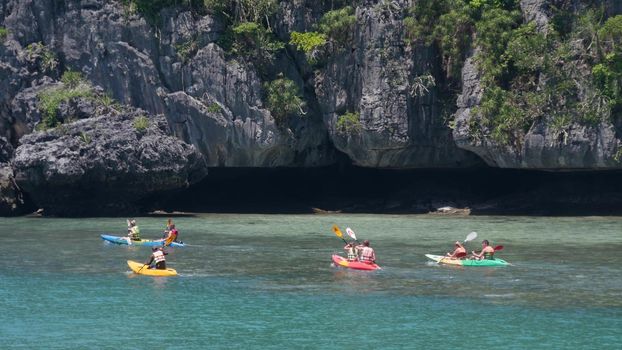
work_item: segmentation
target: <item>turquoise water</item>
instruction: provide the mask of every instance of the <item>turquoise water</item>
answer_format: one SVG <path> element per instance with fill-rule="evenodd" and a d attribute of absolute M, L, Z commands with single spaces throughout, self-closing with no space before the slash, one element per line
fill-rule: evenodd
<path fill-rule="evenodd" d="M 131 274 L 125 260 L 147 260 L 150 248 L 118 246 L 102 242 L 99 233 L 123 233 L 124 219 L 72 219 L 30 218 L 2 219 L 2 263 L 0 267 L 0 349 L 107 349 L 207 349 L 371 348 L 375 349 L 482 346 L 505 349 L 574 349 L 619 348 L 622 337 L 622 257 L 622 218 L 445 217 L 372 215 L 216 215 L 175 219 L 182 239 L 192 247 L 172 249 L 167 262 L 181 274 L 173 278 L 153 278 Z M 442 254 L 472 231 L 506 248 L 498 255 L 514 265 L 500 268 L 461 268 L 442 266 L 426 261 L 424 253 Z M 354 228 L 360 238 L 371 239 L 383 271 L 363 272 L 331 268 L 330 256 L 344 245 L 329 229 L 333 223 Z M 159 238 L 165 218 L 138 218 L 143 237 Z M 480 245 L 476 242 L 468 245 L 473 250 Z"/>

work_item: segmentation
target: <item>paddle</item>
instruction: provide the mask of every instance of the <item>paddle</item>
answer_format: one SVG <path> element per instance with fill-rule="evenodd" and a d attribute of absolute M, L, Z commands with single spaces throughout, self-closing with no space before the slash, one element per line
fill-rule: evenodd
<path fill-rule="evenodd" d="M 347 244 L 349 243 L 343 238 L 343 234 L 340 229 L 339 229 L 337 225 L 333 225 L 332 228 L 332 229 L 337 237 L 341 239 Z"/>
<path fill-rule="evenodd" d="M 360 243 L 357 239 L 355 233 L 351 228 L 347 227 L 346 230 L 347 234 L 358 243 L 360 244 Z"/>
<path fill-rule="evenodd" d="M 473 240 L 477 237 L 477 232 L 472 232 L 468 234 L 464 241 L 464 243 L 466 243 Z"/>
<path fill-rule="evenodd" d="M 140 273 L 141 270 L 146 266 L 147 266 L 147 264 L 143 264 L 143 265 L 138 271 L 137 273 L 136 271 L 137 274 Z"/>

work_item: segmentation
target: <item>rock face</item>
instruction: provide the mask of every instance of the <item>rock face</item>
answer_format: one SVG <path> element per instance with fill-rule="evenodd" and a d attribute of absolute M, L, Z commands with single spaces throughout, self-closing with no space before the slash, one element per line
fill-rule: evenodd
<path fill-rule="evenodd" d="M 182 69 L 181 75 L 185 88 L 181 91 L 171 92 L 164 95 L 166 112 L 176 135 L 198 147 L 209 161 L 209 166 L 246 167 L 312 166 L 326 165 L 334 162 L 333 157 L 327 146 L 328 138 L 321 122 L 313 116 L 298 119 L 286 128 L 277 126 L 269 111 L 263 107 L 261 81 L 254 71 L 244 64 L 233 61 L 227 63 L 223 50 L 215 44 L 211 43 L 199 50 Z"/>
<path fill-rule="evenodd" d="M 520 6 L 524 17 L 527 22 L 535 21 L 537 28 L 541 31 L 545 31 L 546 27 L 549 23 L 549 17 L 547 11 L 548 1 L 544 0 L 520 0 Z"/>
<path fill-rule="evenodd" d="M 22 138 L 14 160 L 15 178 L 19 186 L 31 195 L 33 200 L 49 214 L 76 215 L 104 215 L 122 212 L 135 212 L 140 208 L 141 200 L 153 194 L 186 187 L 206 176 L 206 166 L 202 157 L 193 147 L 169 135 L 167 123 L 163 116 L 150 116 L 148 126 L 144 130 L 134 126 L 137 120 L 146 114 L 140 110 L 129 110 L 118 113 L 114 108 L 98 107 L 93 118 L 83 119 L 46 131 L 32 133 Z"/>
<path fill-rule="evenodd" d="M 505 145 L 488 136 L 474 138 L 469 127 L 479 121 L 475 109 L 482 103 L 482 78 L 475 62 L 476 48 L 463 65 L 460 97 L 447 98 L 449 88 L 443 80 L 442 58 L 433 45 L 406 43 L 404 21 L 418 1 L 406 0 L 376 1 L 325 1 L 307 0 L 279 1 L 278 11 L 270 20 L 274 34 L 285 46 L 267 66 L 226 50 L 231 30 L 218 17 L 180 5 L 164 9 L 150 22 L 123 1 L 93 0 L 40 1 L 36 0 L 0 0 L 0 148 L 0 189 L 5 212 L 13 212 L 22 202 L 21 189 L 49 213 L 82 213 L 86 203 L 91 209 L 100 204 L 102 212 L 119 212 L 119 208 L 137 209 L 145 195 L 185 186 L 206 174 L 205 166 L 245 168 L 320 167 L 348 162 L 361 167 L 398 169 L 494 167 L 557 170 L 621 169 L 622 150 L 622 117 L 614 115 L 591 125 L 572 123 L 554 127 L 549 114 L 535 120 L 516 145 Z M 61 75 L 69 70 L 80 72 L 88 81 L 120 103 L 147 111 L 113 112 L 87 99 L 66 101 L 59 105 L 58 119 L 75 120 L 53 130 L 31 134 L 42 120 L 40 91 L 60 84 Z M 349 39 L 342 43 L 329 41 L 320 64 L 313 66 L 289 42 L 291 31 L 313 31 L 324 12 L 348 5 L 353 6 L 355 19 Z M 282 73 L 299 87 L 306 104 L 306 115 L 277 122 L 265 102 L 265 83 Z M 546 33 L 554 21 L 553 7 L 579 13 L 587 1 L 519 0 L 524 22 L 533 21 L 538 32 Z M 579 103 L 586 103 L 591 88 L 589 66 L 579 64 L 574 74 L 582 84 Z M 150 117 L 151 126 L 144 132 L 136 132 L 131 123 L 140 113 Z M 621 1 L 603 0 L 607 17 L 622 13 Z M 455 127 L 449 120 L 454 110 Z M 346 114 L 351 127 L 344 127 Z M 536 79 L 544 83 L 546 75 Z"/>
<path fill-rule="evenodd" d="M 442 115 L 441 102 L 434 86 L 426 86 L 417 93 L 416 81 L 439 70 L 438 58 L 430 47 L 412 47 L 405 45 L 403 20 L 410 1 L 392 1 L 375 4 L 368 2 L 356 8 L 356 22 L 352 47 L 348 47 L 329 61 L 328 66 L 316 76 L 315 87 L 325 120 L 335 146 L 350 157 L 355 164 L 367 167 L 398 168 L 410 168 L 467 167 L 480 164 L 479 160 L 471 154 L 457 148 L 451 139 L 451 131 Z M 348 112 L 358 112 L 360 129 L 349 133 L 339 129 L 339 118 Z"/>
<path fill-rule="evenodd" d="M 15 182 L 12 167 L 7 163 L 0 163 L 0 215 L 7 216 L 21 214 L 24 202 L 22 195 Z"/>
<path fill-rule="evenodd" d="M 453 134 L 456 144 L 460 147 L 475 153 L 483 159 L 489 166 L 505 168 L 548 169 L 584 169 L 615 168 L 619 166 L 614 157 L 619 146 L 614 126 L 610 123 L 603 122 L 595 127 L 589 127 L 578 125 L 573 125 L 565 130 L 555 130 L 548 125 L 545 119 L 536 121 L 527 133 L 521 147 L 517 149 L 514 145 L 508 145 L 496 142 L 491 137 L 480 139 L 472 137 L 468 127 L 472 118 L 478 118 L 473 114 L 474 108 L 480 105 L 483 91 L 480 82 L 480 75 L 472 57 L 466 60 L 463 70 L 463 91 L 458 100 L 458 111 L 456 115 L 456 126 Z"/>
<path fill-rule="evenodd" d="M 403 1 L 375 4 L 368 2 L 358 7 L 353 47 L 338 55 L 306 85 L 309 109 L 306 117 L 290 120 L 286 127 L 277 127 L 271 113 L 264 106 L 262 81 L 253 62 L 227 58 L 223 50 L 214 43 L 222 36 L 223 26 L 216 19 L 177 9 L 163 10 L 160 26 L 156 30 L 137 14 L 132 14 L 119 3 L 100 0 L 49 2 L 5 0 L 5 24 L 10 30 L 17 52 L 33 42 L 41 42 L 55 52 L 62 66 L 83 72 L 89 80 L 109 91 L 118 101 L 145 109 L 152 113 L 165 113 L 175 135 L 196 146 L 204 155 L 210 166 L 258 167 L 323 166 L 336 162 L 333 144 L 361 166 L 397 168 L 462 167 L 481 163 L 476 157 L 457 148 L 451 140 L 451 132 L 440 112 L 441 104 L 434 89 L 421 96 L 412 96 L 412 80 L 437 68 L 432 50 L 423 47 L 412 50 L 404 47 L 402 21 L 410 2 Z M 281 3 L 282 14 L 274 24 L 284 42 L 288 40 L 288 30 L 310 27 L 323 14 L 310 2 Z M 340 114 L 359 109 L 362 132 L 350 135 L 339 133 L 335 126 Z M 277 65 L 303 87 L 301 55 L 294 55 L 294 60 L 288 55 L 279 55 Z"/>
<path fill-rule="evenodd" d="M 4 21 L 20 50 L 33 42 L 42 42 L 54 52 L 65 67 L 84 73 L 88 79 L 101 87 L 122 103 L 139 107 L 156 114 L 164 113 L 175 135 L 196 146 L 204 155 L 210 166 L 276 167 L 281 166 L 319 166 L 334 163 L 333 153 L 328 146 L 328 137 L 319 116 L 312 116 L 285 128 L 277 128 L 274 119 L 262 103 L 263 87 L 252 63 L 226 59 L 223 50 L 213 42 L 222 35 L 222 25 L 209 16 L 201 16 L 178 9 L 163 10 L 160 26 L 156 29 L 138 14 L 132 13 L 119 2 L 99 0 L 74 1 L 60 3 L 32 1 L 4 1 L 8 14 Z M 31 22 L 38 30 L 24 24 Z"/>
<path fill-rule="evenodd" d="M 502 168 L 560 170 L 588 170 L 619 169 L 622 165 L 620 158 L 622 147 L 620 116 L 600 114 L 598 123 L 583 124 L 575 121 L 556 126 L 553 115 L 545 114 L 534 120 L 530 127 L 518 141 L 511 144 L 501 142 L 490 135 L 492 131 L 480 124 L 481 116 L 476 112 L 482 101 L 483 94 L 482 79 L 475 60 L 479 50 L 475 50 L 465 62 L 462 73 L 463 90 L 457 101 L 458 110 L 455 115 L 455 126 L 453 137 L 458 147 L 468 150 L 476 154 L 490 166 Z M 568 74 L 579 88 L 578 104 L 588 105 L 596 103 L 590 99 L 596 89 L 592 82 L 592 75 L 590 66 L 581 61 L 581 57 L 586 57 L 585 49 L 580 44 L 570 47 L 574 62 L 566 62 Z M 526 22 L 534 20 L 539 31 L 545 34 L 550 14 L 546 12 L 550 2 L 542 0 L 524 0 L 520 2 Z M 473 123 L 482 129 L 482 134 L 474 136 L 470 129 Z M 547 76 L 542 73 L 538 78 L 541 89 L 546 83 Z M 616 8 L 611 4 L 606 4 L 611 11 Z M 553 106 L 552 114 L 561 106 Z"/>

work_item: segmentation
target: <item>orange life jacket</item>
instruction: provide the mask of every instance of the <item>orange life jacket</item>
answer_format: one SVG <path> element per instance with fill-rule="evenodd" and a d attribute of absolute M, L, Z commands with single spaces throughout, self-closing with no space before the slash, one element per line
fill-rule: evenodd
<path fill-rule="evenodd" d="M 176 240 L 178 236 L 178 231 L 175 229 L 173 229 L 169 231 L 169 235 L 165 242 L 166 247 Z"/>

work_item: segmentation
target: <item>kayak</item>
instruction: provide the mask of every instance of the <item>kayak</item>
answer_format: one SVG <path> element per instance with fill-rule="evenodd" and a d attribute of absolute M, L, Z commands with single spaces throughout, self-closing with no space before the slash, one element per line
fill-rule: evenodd
<path fill-rule="evenodd" d="M 335 254 L 331 256 L 335 265 L 353 269 L 360 270 L 369 270 L 367 271 L 381 269 L 377 264 L 373 263 L 368 263 L 357 261 L 350 261 L 341 256 Z"/>
<path fill-rule="evenodd" d="M 143 246 L 158 247 L 164 245 L 164 240 L 153 240 L 143 239 L 136 241 L 132 241 L 132 245 Z M 106 241 L 109 242 L 122 245 L 129 245 L 125 237 L 113 236 L 114 235 L 100 234 L 101 238 Z M 181 242 L 173 242 L 169 245 L 172 247 L 183 247 L 186 245 Z"/>
<path fill-rule="evenodd" d="M 504 260 L 500 259 L 493 259 L 475 260 L 463 259 L 465 260 L 457 259 L 451 259 L 444 256 L 426 254 L 426 257 L 438 263 L 457 266 L 506 266 L 510 264 Z"/>
<path fill-rule="evenodd" d="M 132 260 L 128 260 L 127 263 L 133 272 L 138 274 L 150 276 L 163 277 L 172 276 L 176 276 L 177 274 L 176 270 L 169 268 L 163 270 L 157 269 L 150 269 L 143 264 Z"/>

